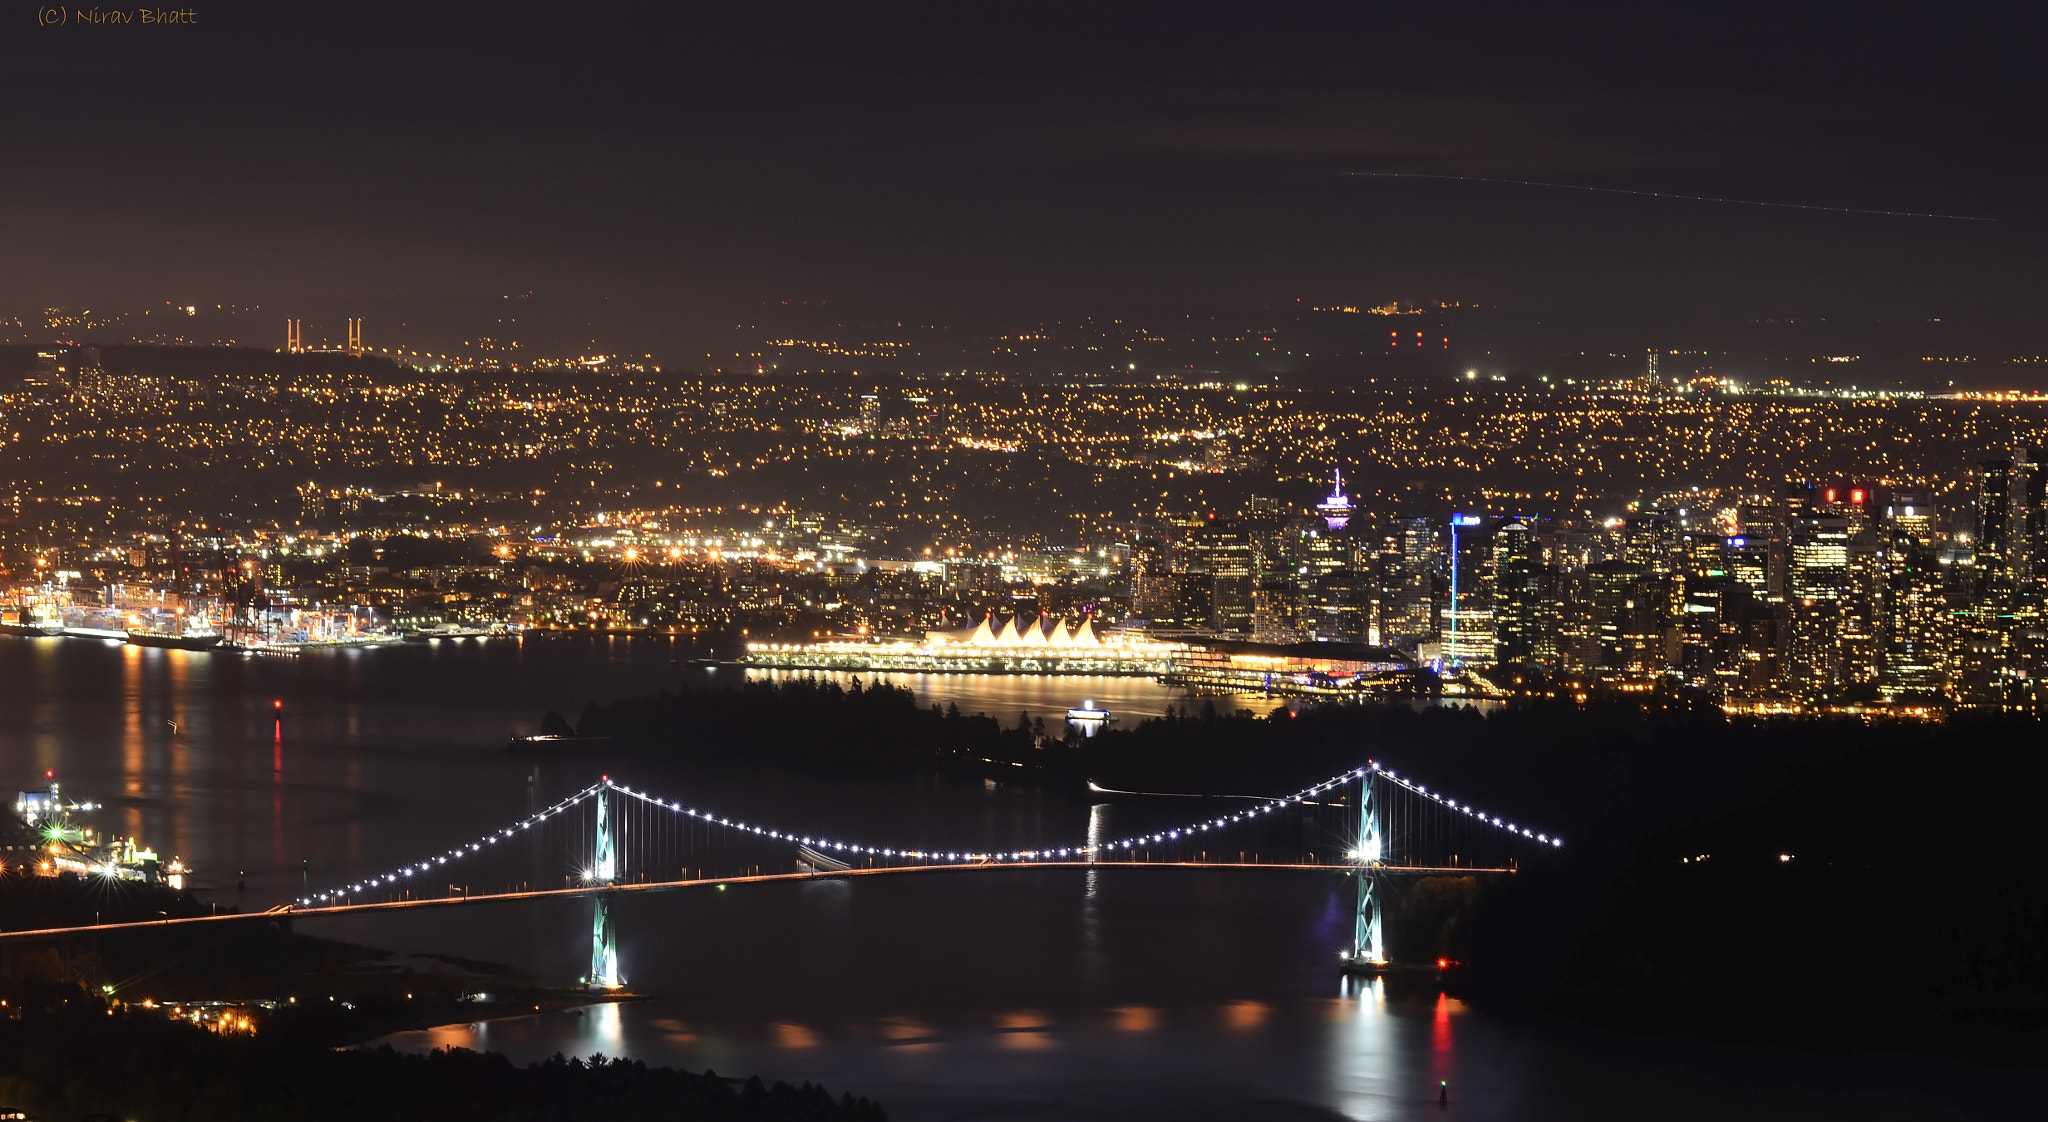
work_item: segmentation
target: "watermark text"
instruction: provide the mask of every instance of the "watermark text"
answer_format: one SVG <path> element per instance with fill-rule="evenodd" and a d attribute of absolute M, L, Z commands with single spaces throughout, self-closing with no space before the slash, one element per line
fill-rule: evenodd
<path fill-rule="evenodd" d="M 173 25 L 196 25 L 200 20 L 195 8 L 166 9 L 156 8 L 133 9 L 45 6 L 37 9 L 37 21 L 40 26 L 76 26 L 80 27 L 136 25 L 150 26 Z"/>

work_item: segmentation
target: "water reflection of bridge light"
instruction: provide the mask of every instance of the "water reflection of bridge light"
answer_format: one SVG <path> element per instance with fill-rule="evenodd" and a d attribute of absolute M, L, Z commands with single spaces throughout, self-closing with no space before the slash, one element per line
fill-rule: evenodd
<path fill-rule="evenodd" d="M 878 1034 L 893 1045 L 921 1045 L 935 1043 L 936 1031 L 926 1022 L 911 1017 L 898 1015 L 881 1018 L 877 1025 Z"/>
<path fill-rule="evenodd" d="M 774 1032 L 777 1046 L 786 1049 L 807 1049 L 815 1047 L 820 1043 L 817 1033 L 804 1025 L 788 1022 L 773 1022 L 770 1027 Z"/>
<path fill-rule="evenodd" d="M 1245 1031 L 1257 1029 L 1263 1026 L 1271 1013 L 1271 1007 L 1263 1003 L 1249 1000 L 1230 1003 L 1224 1007 L 1225 1019 L 1228 1026 L 1234 1030 Z"/>
<path fill-rule="evenodd" d="M 1003 1047 L 1010 1050 L 1037 1051 L 1053 1047 L 1058 1043 L 1052 1036 L 1055 1026 L 1044 1012 L 1034 1010 L 1019 1010 L 998 1015 L 996 1028 L 997 1038 Z"/>
<path fill-rule="evenodd" d="M 607 1056 L 617 1056 L 621 1054 L 624 1038 L 619 1002 L 605 1001 L 591 1008 L 589 1014 L 590 1034 L 592 1039 Z"/>
<path fill-rule="evenodd" d="M 478 1049 L 479 1024 L 452 1024 L 428 1028 L 423 1034 L 429 1049 L 435 1051 L 454 1048 Z"/>
<path fill-rule="evenodd" d="M 1159 1009 L 1146 1006 L 1126 1006 L 1109 1010 L 1115 1016 L 1111 1024 L 1118 1032 L 1147 1033 L 1154 1031 L 1159 1027 L 1160 1019 Z"/>
<path fill-rule="evenodd" d="M 1404 1038 L 1388 1009 L 1385 982 L 1382 977 L 1349 975 L 1340 980 L 1340 998 L 1332 1007 L 1333 1026 L 1329 1041 L 1327 1080 L 1331 1102 L 1346 1116 L 1358 1119 L 1408 1117 L 1405 1106 L 1415 1099 L 1412 1048 L 1403 1048 Z"/>

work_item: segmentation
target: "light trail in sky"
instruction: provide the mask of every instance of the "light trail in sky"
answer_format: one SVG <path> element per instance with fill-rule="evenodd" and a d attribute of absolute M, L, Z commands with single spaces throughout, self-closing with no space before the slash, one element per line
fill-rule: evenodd
<path fill-rule="evenodd" d="M 1396 179 L 1425 179 L 1519 186 L 1634 196 L 1657 199 L 1859 215 L 1917 218 L 1994 224 L 1995 218 L 1936 213 L 1857 208 L 1752 200 L 1527 180 L 1431 173 L 1413 173 L 1350 171 L 1339 174 L 1355 177 Z"/>

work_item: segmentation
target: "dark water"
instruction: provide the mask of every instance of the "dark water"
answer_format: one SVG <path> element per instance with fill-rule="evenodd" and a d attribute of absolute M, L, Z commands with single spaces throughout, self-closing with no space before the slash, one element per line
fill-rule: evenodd
<path fill-rule="evenodd" d="M 485 1046 L 521 1057 L 596 1052 L 823 1084 L 884 1100 L 896 1118 L 1993 1118 L 2040 1099 L 2048 1080 L 1908 1057 L 1827 1058 L 1612 1036 L 1555 1024 L 1503 1021 L 1424 988 L 1346 985 L 1331 969 L 1347 923 L 1346 885 L 1321 873 L 1160 869 L 936 874 L 633 897 L 617 905 L 624 970 L 653 1001 L 401 1036 L 402 1047 Z M 847 783 L 791 775 L 706 779 L 638 760 L 589 758 L 543 765 L 498 750 L 509 733 L 533 730 L 542 712 L 732 672 L 681 669 L 661 641 L 588 639 L 448 644 L 275 660 L 151 650 L 85 641 L 0 638 L 0 780 L 31 788 L 52 768 L 74 794 L 110 803 L 103 825 L 187 858 L 209 897 L 255 907 L 408 861 L 519 817 L 532 797 L 551 799 L 607 772 L 642 787 L 782 828 L 961 845 L 1070 843 L 1144 809 L 1100 806 L 1037 790 L 915 781 Z M 572 980 L 587 968 L 589 903 L 558 902 L 307 924 L 314 933 L 510 963 L 548 980 Z M 1184 699 L 1147 681 L 952 677 L 906 680 L 926 697 L 1013 718 L 1018 710 L 1054 718 L 1085 697 L 1137 718 Z M 1758 994 L 1759 1018 L 1800 994 Z"/>

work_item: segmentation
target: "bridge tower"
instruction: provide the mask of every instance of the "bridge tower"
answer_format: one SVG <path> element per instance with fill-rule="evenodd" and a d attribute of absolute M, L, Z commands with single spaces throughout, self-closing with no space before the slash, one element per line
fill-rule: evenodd
<path fill-rule="evenodd" d="M 1383 902 L 1381 898 L 1381 861 L 1382 855 L 1381 805 L 1374 792 L 1375 770 L 1368 768 L 1361 777 L 1357 844 L 1352 856 L 1358 865 L 1358 885 L 1353 947 L 1344 959 L 1347 969 L 1376 970 L 1386 964 L 1383 929 Z"/>
<path fill-rule="evenodd" d="M 594 896 L 591 964 L 587 983 L 593 988 L 614 989 L 623 984 L 619 971 L 616 934 L 609 906 L 611 901 L 607 893 Z M 590 876 L 592 881 L 609 886 L 617 876 L 617 863 L 609 811 L 609 784 L 608 780 L 596 795 L 596 818 L 594 850 Z"/>

